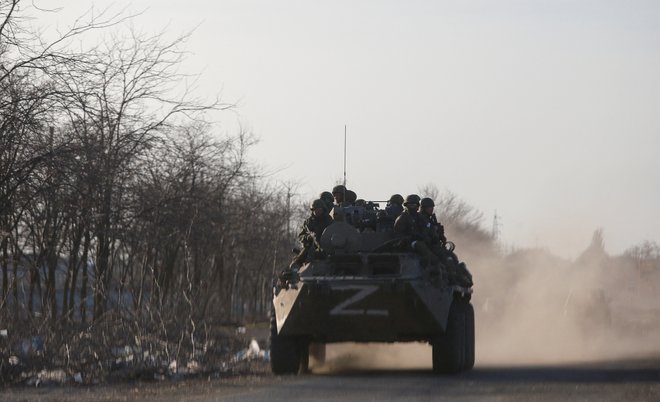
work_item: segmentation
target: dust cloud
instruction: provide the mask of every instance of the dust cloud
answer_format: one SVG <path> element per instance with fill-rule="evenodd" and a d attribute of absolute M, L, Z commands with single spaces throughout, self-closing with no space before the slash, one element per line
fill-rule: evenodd
<path fill-rule="evenodd" d="M 325 373 L 342 372 L 356 370 L 377 370 L 381 369 L 388 370 L 404 370 L 427 369 L 431 368 L 431 346 L 425 343 L 413 342 L 415 343 L 397 343 L 393 344 L 381 343 L 369 343 L 365 344 L 349 343 L 330 344 L 326 346 L 326 361 L 324 365 L 320 366 L 311 365 L 312 371 L 316 373 Z"/>
<path fill-rule="evenodd" d="M 526 250 L 511 254 L 497 261 L 477 260 L 473 270 L 477 281 L 473 301 L 477 315 L 477 365 L 546 364 L 572 363 L 644 357 L 650 355 L 660 355 L 660 300 L 659 296 L 660 272 L 642 272 L 626 257 L 609 257 L 602 248 L 592 247 L 574 261 L 564 260 L 543 250 Z"/>
<path fill-rule="evenodd" d="M 474 293 L 472 300 L 475 309 L 476 329 L 476 366 L 550 365 L 660 356 L 660 269 L 640 269 L 639 262 L 628 256 L 610 257 L 597 242 L 575 260 L 567 260 L 540 249 L 529 249 L 503 254 L 466 251 L 459 256 L 469 264 L 475 280 Z M 431 367 L 431 346 L 422 343 L 380 344 L 346 344 L 328 345 L 325 366 L 314 368 L 315 372 L 373 369 L 427 369 Z"/>

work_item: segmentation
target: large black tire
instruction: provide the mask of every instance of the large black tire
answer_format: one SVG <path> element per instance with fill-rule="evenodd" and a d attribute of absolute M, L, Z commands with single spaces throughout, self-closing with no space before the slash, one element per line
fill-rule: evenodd
<path fill-rule="evenodd" d="M 450 308 L 447 326 L 445 333 L 437 336 L 432 343 L 432 356 L 433 370 L 438 373 L 451 374 L 460 372 L 464 369 L 466 360 L 466 322 L 465 303 L 459 299 L 455 299 Z"/>
<path fill-rule="evenodd" d="M 308 370 L 309 355 L 308 352 L 308 342 L 305 342 L 301 337 L 283 336 L 278 334 L 274 312 L 271 317 L 270 328 L 270 361 L 271 369 L 274 374 L 300 374 Z"/>
<path fill-rule="evenodd" d="M 464 308 L 465 312 L 465 355 L 464 370 L 470 370 L 474 367 L 475 357 L 475 326 L 474 309 L 471 303 L 467 303 Z"/>
<path fill-rule="evenodd" d="M 301 337 L 297 339 L 298 348 L 301 358 L 298 374 L 306 373 L 309 372 L 309 348 L 310 342 L 305 338 Z"/>

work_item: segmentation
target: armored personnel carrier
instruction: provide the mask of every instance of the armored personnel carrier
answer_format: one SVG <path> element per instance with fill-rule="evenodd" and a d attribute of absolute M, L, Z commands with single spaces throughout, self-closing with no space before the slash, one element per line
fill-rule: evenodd
<path fill-rule="evenodd" d="M 276 374 L 297 374 L 308 370 L 310 354 L 317 360 L 324 361 L 325 344 L 336 342 L 429 342 L 432 346 L 433 370 L 440 373 L 455 373 L 471 369 L 474 364 L 474 311 L 470 301 L 472 291 L 471 286 L 460 285 L 453 279 L 450 270 L 442 264 L 433 265 L 417 253 L 403 250 L 398 244 L 402 241 L 390 231 L 359 230 L 355 225 L 336 221 L 325 229 L 319 243 L 324 252 L 323 258 L 314 258 L 297 269 L 283 271 L 274 287 L 273 312 L 271 317 L 270 358 L 272 371 Z"/>

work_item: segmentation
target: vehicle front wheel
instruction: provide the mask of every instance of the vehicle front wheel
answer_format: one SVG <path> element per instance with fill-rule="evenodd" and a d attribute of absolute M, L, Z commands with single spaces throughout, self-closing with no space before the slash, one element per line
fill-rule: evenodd
<path fill-rule="evenodd" d="M 277 333 L 277 328 L 274 314 L 271 318 L 270 339 L 270 361 L 271 369 L 274 374 L 300 374 L 307 371 L 309 358 L 308 347 L 308 343 L 299 337 L 289 336 L 284 336 Z"/>
<path fill-rule="evenodd" d="M 435 372 L 448 374 L 457 373 L 464 369 L 466 361 L 466 321 L 465 304 L 459 300 L 454 300 L 451 305 L 446 329 L 445 333 L 437 335 L 432 342 L 432 357 L 433 369 Z"/>
<path fill-rule="evenodd" d="M 474 367 L 475 359 L 475 324 L 474 309 L 471 303 L 467 303 L 464 308 L 465 312 L 465 355 L 464 370 L 470 370 Z"/>

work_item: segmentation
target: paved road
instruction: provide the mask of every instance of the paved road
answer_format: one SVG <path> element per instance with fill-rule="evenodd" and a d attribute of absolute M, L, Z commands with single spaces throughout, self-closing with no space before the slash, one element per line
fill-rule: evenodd
<path fill-rule="evenodd" d="M 660 362 L 632 361 L 580 366 L 530 367 L 507 368 L 503 367 L 477 368 L 471 372 L 455 376 L 437 376 L 427 371 L 390 371 L 348 372 L 307 376 L 266 386 L 243 390 L 238 390 L 236 394 L 219 396 L 212 400 L 239 401 L 288 401 L 292 400 L 345 401 L 408 401 L 431 400 L 466 401 L 482 400 L 487 401 L 537 400 L 542 401 L 571 400 L 615 401 L 633 400 L 638 401 L 660 401 Z"/>
<path fill-rule="evenodd" d="M 336 371 L 331 373 L 280 377 L 265 374 L 227 379 L 192 380 L 175 383 L 126 384 L 112 387 L 108 386 L 85 388 L 59 388 L 39 390 L 25 389 L 8 389 L 0 396 L 1 400 L 47 401 L 56 400 L 85 400 L 106 401 L 123 400 L 202 401 L 438 401 L 609 401 L 660 401 L 660 359 L 640 359 L 576 365 L 563 365 L 543 367 L 478 367 L 469 373 L 453 376 L 436 376 L 428 370 L 368 370 Z"/>

